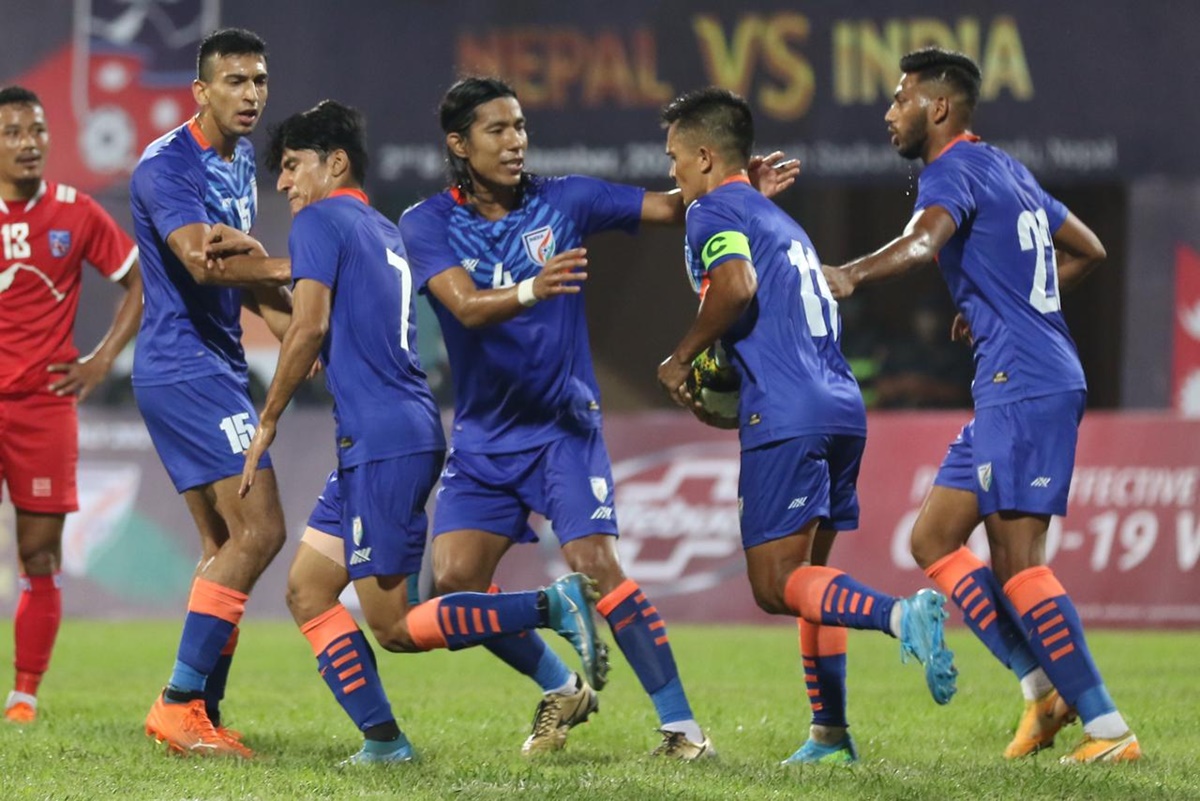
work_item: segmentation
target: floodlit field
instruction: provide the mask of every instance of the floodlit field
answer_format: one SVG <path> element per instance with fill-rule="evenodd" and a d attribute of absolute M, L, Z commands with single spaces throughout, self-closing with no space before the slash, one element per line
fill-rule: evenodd
<path fill-rule="evenodd" d="M 1140 736 L 1147 757 L 1137 766 L 1061 767 L 1056 760 L 1081 734 L 1078 726 L 1068 728 L 1053 751 L 1014 765 L 1000 756 L 1020 710 L 1019 692 L 1010 678 L 964 629 L 949 635 L 960 666 L 959 694 L 948 707 L 937 707 L 928 697 L 918 665 L 899 665 L 897 644 L 881 635 L 853 633 L 850 642 L 850 719 L 864 760 L 854 768 L 782 768 L 777 764 L 804 740 L 808 718 L 793 627 L 674 627 L 671 635 L 695 711 L 721 753 L 718 761 L 686 765 L 651 760 L 645 755 L 658 742 L 652 708 L 619 653 L 597 717 L 573 731 L 566 751 L 534 762 L 518 754 L 538 698 L 536 688 L 482 651 L 412 655 L 380 654 L 381 669 L 400 722 L 421 754 L 419 764 L 339 770 L 337 762 L 358 748 L 359 737 L 318 677 L 306 641 L 288 624 L 250 622 L 244 626 L 225 707 L 228 721 L 262 757 L 251 763 L 171 758 L 142 734 L 143 717 L 170 669 L 180 626 L 175 622 L 120 623 L 69 621 L 63 627 L 54 665 L 42 688 L 42 720 L 28 729 L 0 725 L 0 796 L 4 799 L 169 799 L 532 798 L 577 799 L 741 798 L 900 799 L 1200 799 L 1200 693 L 1196 688 L 1200 635 L 1097 631 L 1090 639 L 1111 691 Z M 11 665 L 11 624 L 0 628 L 0 662 Z"/>

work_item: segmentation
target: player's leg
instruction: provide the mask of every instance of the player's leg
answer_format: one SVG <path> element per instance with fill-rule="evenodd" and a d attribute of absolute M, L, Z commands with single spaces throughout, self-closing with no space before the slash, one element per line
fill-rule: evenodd
<path fill-rule="evenodd" d="M 616 548 L 617 529 L 611 464 L 601 432 L 595 429 L 550 442 L 529 481 L 522 486 L 522 498 L 528 507 L 544 513 L 550 521 L 561 544 L 563 556 L 571 569 L 595 578 L 602 598 L 596 607 L 605 618 L 617 643 L 655 707 L 663 740 L 651 754 L 688 761 L 715 756 L 714 748 L 695 719 L 676 664 L 664 620 L 635 580 L 623 574 Z M 607 680 L 605 676 L 587 677 L 599 689 Z"/>
<path fill-rule="evenodd" d="M 800 437 L 743 451 L 738 492 L 743 501 L 742 534 L 750 583 L 757 604 L 767 613 L 793 615 L 817 624 L 883 631 L 901 640 L 902 656 L 913 655 L 924 665 L 927 684 L 936 702 L 947 703 L 955 692 L 955 674 L 951 653 L 944 647 L 944 597 L 932 590 L 923 590 L 906 599 L 895 598 L 864 585 L 842 571 L 810 563 L 812 543 L 820 521 L 830 515 L 830 466 L 827 458 L 836 439 L 829 436 Z"/>
<path fill-rule="evenodd" d="M 5 703 L 5 719 L 15 723 L 31 723 L 36 719 L 38 687 L 48 667 L 62 616 L 62 606 L 60 584 L 61 546 L 65 515 L 32 512 L 17 508 L 16 513 L 17 550 L 20 567 L 20 594 L 14 617 L 14 660 L 16 672 L 14 686 Z"/>
<path fill-rule="evenodd" d="M 529 511 L 516 497 L 513 487 L 528 470 L 529 455 L 484 456 L 452 451 L 447 460 L 434 518 L 432 557 L 435 593 L 499 591 L 491 581 L 499 561 L 514 543 L 537 540 L 527 523 Z M 533 732 L 522 747 L 526 755 L 563 748 L 568 728 L 586 720 L 598 707 L 597 694 L 534 631 L 485 641 L 484 646 L 509 666 L 534 680 L 544 693 L 534 717 Z"/>

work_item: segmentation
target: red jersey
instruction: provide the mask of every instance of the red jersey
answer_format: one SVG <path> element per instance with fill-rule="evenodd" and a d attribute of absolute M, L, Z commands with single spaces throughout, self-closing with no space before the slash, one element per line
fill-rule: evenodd
<path fill-rule="evenodd" d="M 0 201 L 0 395 L 15 395 L 43 391 L 56 377 L 46 371 L 49 364 L 71 362 L 79 356 L 72 335 L 78 306 L 84 259 L 112 281 L 121 280 L 134 263 L 138 252 L 131 239 L 91 197 L 67 185 L 45 182 L 31 201 Z"/>

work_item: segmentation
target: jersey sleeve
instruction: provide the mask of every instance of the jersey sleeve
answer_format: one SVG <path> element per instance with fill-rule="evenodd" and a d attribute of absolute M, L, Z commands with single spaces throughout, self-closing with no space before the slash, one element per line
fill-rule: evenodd
<path fill-rule="evenodd" d="M 1066 220 L 1070 210 L 1060 201 L 1051 195 L 1043 189 L 1041 189 L 1042 197 L 1042 206 L 1046 213 L 1051 232 L 1057 232 Z"/>
<path fill-rule="evenodd" d="M 293 283 L 302 279 L 314 280 L 331 289 L 335 287 L 337 277 L 341 247 L 341 232 L 332 219 L 317 206 L 311 206 L 302 210 L 295 218 L 289 236 L 288 245 Z"/>
<path fill-rule="evenodd" d="M 601 231 L 618 230 L 633 234 L 637 232 L 640 223 L 645 189 L 638 187 L 613 183 L 592 177 L 573 175 L 549 181 L 544 185 L 548 201 L 565 211 L 580 227 L 580 236 L 585 237 Z"/>
<path fill-rule="evenodd" d="M 115 282 L 121 280 L 129 271 L 137 258 L 137 249 L 130 237 L 121 229 L 107 212 L 91 197 L 84 195 L 80 199 L 87 216 L 87 235 L 85 239 L 84 259 L 108 279 Z"/>
<path fill-rule="evenodd" d="M 431 199 L 410 208 L 403 213 L 398 223 L 410 267 L 413 271 L 416 285 L 421 292 L 425 292 L 428 281 L 443 272 L 460 264 L 461 260 L 450 247 L 447 228 L 447 217 L 433 208 Z"/>
<path fill-rule="evenodd" d="M 714 199 L 701 199 L 691 204 L 686 215 L 686 231 L 687 243 L 702 274 L 700 278 L 704 278 L 717 266 L 732 259 L 741 259 L 753 263 L 749 241 L 747 224 L 730 204 Z"/>
<path fill-rule="evenodd" d="M 976 207 L 974 194 L 966 172 L 954 159 L 944 156 L 925 169 L 918 181 L 918 193 L 915 205 L 915 212 L 934 206 L 940 207 L 949 213 L 958 227 L 962 226 L 965 220 L 973 214 Z"/>
<path fill-rule="evenodd" d="M 209 220 L 204 203 L 207 189 L 201 175 L 195 170 L 185 167 L 179 171 L 172 168 L 178 166 L 172 160 L 160 157 L 145 161 L 133 174 L 132 190 L 141 200 L 150 217 L 156 231 L 164 242 L 173 232 L 186 225 L 198 223 L 208 224 Z"/>

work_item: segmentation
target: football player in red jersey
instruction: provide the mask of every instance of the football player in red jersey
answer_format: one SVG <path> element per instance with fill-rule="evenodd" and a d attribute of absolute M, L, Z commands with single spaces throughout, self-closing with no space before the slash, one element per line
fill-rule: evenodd
<path fill-rule="evenodd" d="M 33 723 L 37 713 L 37 689 L 48 664 L 61 618 L 60 567 L 65 514 L 78 509 L 76 486 L 78 435 L 76 405 L 105 377 L 117 355 L 137 332 L 142 308 L 142 288 L 136 246 L 94 199 L 70 186 L 47 181 L 43 177 L 50 139 L 44 110 L 36 94 L 20 86 L 0 88 L 0 403 L 0 476 L 16 509 L 16 526 L 21 590 L 14 621 L 16 681 L 5 705 L 5 719 L 15 723 Z M 126 294 L 105 337 L 89 355 L 81 356 L 72 341 L 79 300 L 83 260 L 123 287 Z"/>

